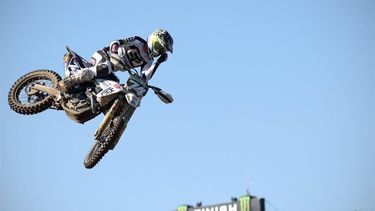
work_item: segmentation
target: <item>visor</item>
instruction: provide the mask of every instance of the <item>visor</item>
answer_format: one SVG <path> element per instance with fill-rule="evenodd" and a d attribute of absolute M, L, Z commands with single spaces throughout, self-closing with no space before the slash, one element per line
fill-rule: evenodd
<path fill-rule="evenodd" d="M 166 50 L 158 40 L 155 40 L 153 44 L 153 50 L 156 54 L 157 52 L 157 55 L 160 55 L 166 52 Z"/>

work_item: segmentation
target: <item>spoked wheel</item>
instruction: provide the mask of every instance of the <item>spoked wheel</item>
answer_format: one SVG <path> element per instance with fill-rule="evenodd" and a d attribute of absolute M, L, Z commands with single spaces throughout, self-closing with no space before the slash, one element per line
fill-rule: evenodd
<path fill-rule="evenodd" d="M 49 108 L 52 104 L 53 98 L 46 93 L 31 88 L 33 84 L 38 84 L 42 85 L 56 88 L 58 83 L 61 79 L 60 75 L 53 71 L 49 70 L 41 69 L 43 70 L 36 70 L 26 74 L 17 80 L 13 85 L 9 92 L 8 97 L 8 101 L 10 108 L 16 112 L 21 114 L 28 115 L 39 113 Z"/>
<path fill-rule="evenodd" d="M 113 143 L 114 142 L 118 141 L 121 135 L 124 128 L 124 119 L 120 117 L 116 117 L 107 127 L 103 132 L 104 133 L 100 136 L 98 141 L 96 141 L 88 153 L 85 159 L 84 160 L 84 166 L 89 169 L 94 167 L 100 160 L 108 151 Z"/>

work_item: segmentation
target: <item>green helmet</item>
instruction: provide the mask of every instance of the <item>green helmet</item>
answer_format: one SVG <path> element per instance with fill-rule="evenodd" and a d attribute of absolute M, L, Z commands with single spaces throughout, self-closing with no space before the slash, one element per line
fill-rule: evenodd
<path fill-rule="evenodd" d="M 158 29 L 152 33 L 148 38 L 147 43 L 153 57 L 156 57 L 169 51 L 169 52 L 173 53 L 173 39 L 169 33 L 166 30 L 162 29 Z"/>

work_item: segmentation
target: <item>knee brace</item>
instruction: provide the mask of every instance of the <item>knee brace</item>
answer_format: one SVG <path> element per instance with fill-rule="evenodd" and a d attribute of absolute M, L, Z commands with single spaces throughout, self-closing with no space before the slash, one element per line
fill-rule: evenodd
<path fill-rule="evenodd" d="M 112 72 L 109 69 L 107 64 L 103 63 L 102 64 L 98 64 L 96 67 L 96 76 L 98 77 L 102 77 L 110 74 Z"/>

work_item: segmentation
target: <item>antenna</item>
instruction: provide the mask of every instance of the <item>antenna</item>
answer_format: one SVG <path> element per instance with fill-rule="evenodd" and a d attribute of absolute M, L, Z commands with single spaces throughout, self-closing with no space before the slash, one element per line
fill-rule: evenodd
<path fill-rule="evenodd" d="M 251 195 L 248 187 L 246 190 L 247 195 L 248 195 L 252 196 Z"/>
<path fill-rule="evenodd" d="M 255 182 L 250 181 L 250 177 L 248 173 L 248 171 L 246 168 L 245 173 L 245 179 L 246 189 L 246 193 L 249 195 L 251 195 L 250 190 L 250 186 L 255 184 L 253 183 Z"/>

